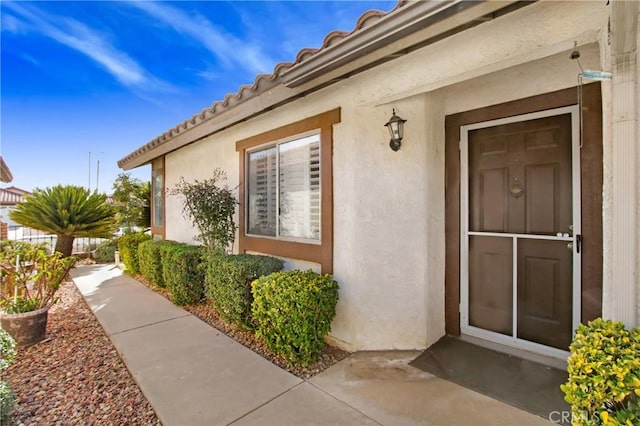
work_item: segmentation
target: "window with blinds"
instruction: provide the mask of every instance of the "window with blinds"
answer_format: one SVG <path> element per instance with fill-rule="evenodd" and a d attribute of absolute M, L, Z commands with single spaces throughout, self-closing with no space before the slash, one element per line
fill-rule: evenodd
<path fill-rule="evenodd" d="M 163 191 L 164 187 L 163 180 L 163 176 L 160 172 L 153 175 L 152 183 L 153 199 L 153 226 L 163 226 L 163 206 L 164 202 Z"/>
<path fill-rule="evenodd" d="M 320 138 L 319 133 L 278 144 L 267 148 L 248 153 L 248 169 L 247 230 L 248 234 L 290 239 L 320 240 L 321 215 Z"/>

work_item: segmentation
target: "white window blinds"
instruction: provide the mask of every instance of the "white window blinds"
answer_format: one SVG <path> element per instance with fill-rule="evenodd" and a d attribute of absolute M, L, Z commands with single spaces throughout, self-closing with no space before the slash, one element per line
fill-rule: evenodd
<path fill-rule="evenodd" d="M 248 189 L 248 233 L 257 235 L 276 236 L 276 211 L 277 201 L 276 196 L 277 192 L 276 179 L 276 147 L 250 153 L 248 158 L 249 166 Z"/>
<path fill-rule="evenodd" d="M 300 239 L 320 240 L 321 207 L 320 146 L 320 134 L 309 136 L 279 144 L 273 147 L 250 153 L 248 157 L 248 230 L 249 234 Z"/>

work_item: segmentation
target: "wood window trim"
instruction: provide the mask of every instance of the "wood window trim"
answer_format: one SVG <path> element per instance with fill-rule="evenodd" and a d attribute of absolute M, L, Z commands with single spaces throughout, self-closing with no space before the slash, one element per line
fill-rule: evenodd
<path fill-rule="evenodd" d="M 487 107 L 446 116 L 445 121 L 445 317 L 445 329 L 448 334 L 460 335 L 460 157 L 459 152 L 460 126 L 502 118 L 578 104 L 577 87 L 557 91 Z M 600 82 L 583 85 L 583 146 L 581 152 L 582 224 L 583 235 L 581 317 L 584 323 L 601 315 L 602 304 L 603 255 L 602 198 L 603 178 L 602 125 L 602 99 Z"/>
<path fill-rule="evenodd" d="M 236 150 L 239 154 L 240 165 L 239 170 L 239 253 L 258 252 L 281 257 L 313 262 L 320 264 L 322 273 L 333 273 L 333 180 L 332 163 L 333 141 L 333 125 L 340 122 L 340 108 L 335 109 L 236 142 Z M 311 243 L 294 242 L 246 235 L 246 197 L 245 188 L 247 151 L 258 146 L 276 142 L 283 139 L 307 132 L 320 129 L 321 159 L 321 244 Z"/>
<path fill-rule="evenodd" d="M 150 220 L 151 234 L 154 235 L 160 235 L 162 239 L 165 239 L 166 221 L 166 214 L 165 173 L 165 160 L 164 157 L 156 160 L 152 163 L 151 192 Z M 154 179 L 156 175 L 161 175 L 163 188 L 162 189 L 163 198 L 162 203 L 162 226 L 156 226 L 154 221 L 155 217 L 155 193 L 153 185 Z"/>

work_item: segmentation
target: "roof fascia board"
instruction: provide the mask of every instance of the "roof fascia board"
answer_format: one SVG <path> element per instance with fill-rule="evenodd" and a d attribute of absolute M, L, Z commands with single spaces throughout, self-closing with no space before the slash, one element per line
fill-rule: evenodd
<path fill-rule="evenodd" d="M 416 46 L 423 47 L 426 40 L 429 44 L 439 37 L 454 29 L 459 28 L 471 22 L 485 22 L 485 17 L 518 2 L 514 1 L 492 2 L 481 2 L 475 7 L 464 10 L 396 41 L 382 46 L 368 54 L 355 58 L 349 63 L 326 72 L 312 80 L 297 86 L 304 92 L 310 91 L 314 87 L 318 86 L 323 87 L 328 84 L 367 69 L 371 67 L 403 55 L 409 50 L 415 50 Z"/>
<path fill-rule="evenodd" d="M 447 0 L 445 1 L 417 1 L 406 5 L 389 14 L 373 25 L 363 28 L 335 45 L 320 51 L 302 62 L 282 72 L 280 76 L 286 86 L 291 87 L 296 87 L 314 78 L 366 54 L 380 47 L 388 44 L 430 23 L 438 13 L 456 7 L 461 9 L 473 6 L 479 2 L 465 2 L 461 0 Z"/>
<path fill-rule="evenodd" d="M 205 121 L 188 128 L 165 142 L 147 150 L 139 155 L 126 161 L 120 161 L 119 166 L 124 170 L 129 170 L 149 163 L 154 159 L 172 152 L 188 144 L 196 142 L 222 130 L 266 112 L 301 95 L 300 90 L 288 88 L 283 85 L 279 85 L 260 95 L 247 100 Z"/>
<path fill-rule="evenodd" d="M 410 3 L 386 16 L 371 26 L 362 29 L 343 41 L 326 49 L 350 51 L 347 61 L 343 60 L 341 65 L 334 61 L 313 77 L 302 78 L 296 86 L 287 86 L 282 83 L 284 77 L 280 76 L 276 84 L 259 94 L 236 104 L 202 121 L 188 122 L 174 135 L 161 142 L 146 145 L 133 155 L 119 161 L 118 165 L 126 171 L 147 164 L 154 159 L 181 148 L 241 122 L 267 112 L 279 106 L 318 90 L 348 76 L 364 70 L 385 60 L 389 60 L 399 52 L 451 30 L 495 12 L 517 1 L 481 2 L 471 2 L 455 0 L 444 2 L 420 2 Z M 350 47 L 351 39 L 370 28 L 371 35 L 364 41 L 359 39 L 354 41 L 354 47 Z M 389 28 L 395 28 L 399 35 L 393 42 L 388 39 L 385 32 Z M 291 69 L 314 62 L 314 57 L 325 55 L 323 50 Z M 427 21 L 420 19 L 420 14 L 428 14 L 434 21 L 427 25 Z M 434 16 L 448 9 L 457 9 L 447 16 Z M 384 23 L 385 30 L 371 31 Z M 370 43 L 366 54 L 364 43 Z M 393 23 L 395 19 L 400 19 L 400 23 Z M 374 44 L 373 34 L 378 39 Z"/>
<path fill-rule="evenodd" d="M 13 176 L 8 166 L 2 157 L 0 155 L 0 181 L 7 183 L 11 182 L 13 180 Z"/>

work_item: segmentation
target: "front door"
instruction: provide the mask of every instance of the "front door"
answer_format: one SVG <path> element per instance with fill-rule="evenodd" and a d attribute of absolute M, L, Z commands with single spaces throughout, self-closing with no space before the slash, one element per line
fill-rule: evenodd
<path fill-rule="evenodd" d="M 577 110 L 574 106 L 464 126 L 460 133 L 461 175 L 461 327 L 462 333 L 550 355 L 565 357 L 575 327 L 579 321 L 580 304 L 580 233 L 579 130 Z"/>

